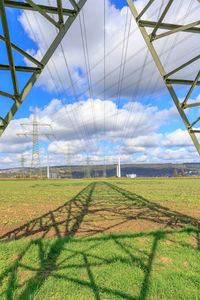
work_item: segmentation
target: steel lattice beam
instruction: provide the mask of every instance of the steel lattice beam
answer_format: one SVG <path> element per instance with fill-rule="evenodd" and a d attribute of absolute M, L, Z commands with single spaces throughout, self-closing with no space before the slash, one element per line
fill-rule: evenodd
<path fill-rule="evenodd" d="M 159 25 L 159 29 L 174 30 L 175 30 L 181 27 L 181 25 L 166 23 L 160 23 Z M 145 27 L 154 28 L 156 26 L 157 22 L 153 21 L 143 20 L 138 20 L 138 23 L 140 27 Z M 196 33 L 200 33 L 200 28 L 198 27 L 192 27 L 188 28 L 185 28 L 184 31 L 187 32 Z"/>
<path fill-rule="evenodd" d="M 13 56 L 12 49 L 11 45 L 9 32 L 7 20 L 5 8 L 2 0 L 0 3 L 0 12 L 1 16 L 2 24 L 5 40 L 6 45 L 7 53 L 9 64 L 9 68 L 10 68 L 13 85 L 15 97 L 18 97 L 19 93 L 17 79 L 15 66 Z"/>
<path fill-rule="evenodd" d="M 36 4 L 33 0 L 26 0 L 26 2 L 15 1 L 7 0 L 0 0 L 0 14 L 4 36 L 0 34 L 0 41 L 5 43 L 6 47 L 9 65 L 4 64 L 0 64 L 0 73 L 2 70 L 11 72 L 14 93 L 13 95 L 4 91 L 0 91 L 0 96 L 11 98 L 14 102 L 11 108 L 3 119 L 0 112 L 0 137 L 4 131 L 15 114 L 40 75 L 42 71 L 49 61 L 57 48 L 73 23 L 77 17 L 80 11 L 85 4 L 87 0 L 70 0 L 71 4 L 74 9 L 67 9 L 62 7 L 62 0 L 57 0 L 57 7 Z M 9 32 L 9 30 L 6 13 L 6 7 L 25 10 L 30 10 L 38 12 L 52 24 L 58 28 L 58 32 L 57 35 L 46 52 L 40 62 L 18 46 L 11 42 Z M 14 61 L 13 54 L 13 49 L 19 53 L 33 63 L 35 66 L 31 67 L 25 66 L 16 66 Z M 18 87 L 17 76 L 16 72 L 31 72 L 32 75 L 20 93 Z M 48 13 L 57 14 L 58 16 L 58 22 L 48 15 Z M 66 19 L 64 23 L 64 15 Z"/>
<path fill-rule="evenodd" d="M 31 10 L 36 10 L 28 3 L 18 1 L 4 0 L 4 6 L 7 7 L 20 9 Z M 45 12 L 53 14 L 58 14 L 58 9 L 59 8 L 50 6 L 44 5 L 38 5 L 38 7 L 39 7 L 45 11 Z M 71 9 L 63 9 L 63 15 L 70 16 L 75 16 L 78 10 L 78 9 L 73 10 Z M 77 7 L 79 7 L 78 4 Z"/>
<path fill-rule="evenodd" d="M 200 144 L 195 134 L 196 133 L 200 133 L 200 130 L 192 127 L 200 121 L 200 117 L 195 120 L 190 124 L 185 112 L 185 109 L 196 106 L 200 106 L 200 103 L 198 102 L 187 104 L 187 102 L 195 86 L 199 86 L 200 84 L 199 77 L 200 79 L 200 70 L 194 79 L 195 80 L 168 78 L 176 73 L 199 59 L 200 59 L 200 55 L 193 58 L 180 66 L 168 73 L 166 73 L 165 69 L 155 48 L 153 44 L 154 41 L 160 38 L 164 38 L 170 35 L 175 34 L 178 32 L 188 32 L 196 34 L 199 33 L 200 35 L 200 28 L 196 26 L 200 25 L 200 19 L 192 23 L 185 25 L 162 23 L 169 10 L 174 0 L 169 0 L 167 4 L 164 8 L 158 21 L 141 20 L 142 17 L 148 10 L 155 0 L 150 0 L 141 12 L 139 14 L 138 12 L 133 1 L 134 0 L 126 0 L 133 16 L 143 37 L 150 52 L 166 86 L 173 100 L 189 134 L 200 156 Z M 173 86 L 174 84 L 183 85 L 190 85 L 191 87 L 189 91 L 185 97 L 185 99 L 181 104 Z M 166 30 L 166 32 L 156 35 L 158 29 Z M 149 35 L 146 28 L 153 28 L 153 32 Z"/>

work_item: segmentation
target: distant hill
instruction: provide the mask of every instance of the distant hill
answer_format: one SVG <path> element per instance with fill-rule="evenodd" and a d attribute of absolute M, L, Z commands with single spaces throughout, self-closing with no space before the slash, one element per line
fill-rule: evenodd
<path fill-rule="evenodd" d="M 179 177 L 181 174 L 181 169 L 184 169 L 185 176 L 189 176 L 194 175 L 200 176 L 200 163 L 193 163 L 173 164 L 167 163 L 169 164 L 121 164 L 121 174 L 123 178 L 128 174 L 135 174 L 139 177 L 174 177 L 174 170 L 176 167 Z M 68 166 L 56 166 L 50 167 L 50 173 L 52 178 L 70 178 L 72 173 L 72 178 L 81 178 L 86 177 L 90 174 L 91 178 L 100 177 L 104 177 L 106 172 L 106 177 L 116 176 L 116 165 L 106 165 L 106 171 L 104 165 L 97 165 L 85 166 L 81 165 L 79 166 L 71 166 L 71 168 Z M 9 178 L 16 177 L 17 174 L 21 174 L 22 170 L 19 168 L 14 168 L 10 169 L 6 169 L 0 170 L 0 178 Z M 43 167 L 42 170 L 43 176 L 46 176 L 46 168 Z M 30 173 L 30 169 L 26 168 L 24 173 L 29 174 Z"/>

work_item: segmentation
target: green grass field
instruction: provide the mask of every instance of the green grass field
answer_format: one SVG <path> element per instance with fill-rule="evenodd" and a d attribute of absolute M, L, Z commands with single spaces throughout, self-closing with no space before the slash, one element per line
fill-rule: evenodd
<path fill-rule="evenodd" d="M 200 299 L 200 198 L 200 179 L 166 179 L 162 179 L 111 180 L 71 180 L 27 181 L 0 181 L 0 299 L 153 299 Z"/>

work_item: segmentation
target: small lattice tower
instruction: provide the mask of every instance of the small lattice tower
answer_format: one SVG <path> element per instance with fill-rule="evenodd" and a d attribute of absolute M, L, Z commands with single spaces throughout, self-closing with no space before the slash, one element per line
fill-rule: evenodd
<path fill-rule="evenodd" d="M 31 136 L 32 136 L 32 156 L 31 160 L 30 177 L 35 176 L 43 177 L 42 176 L 42 170 L 40 161 L 39 142 L 39 136 L 43 136 L 47 137 L 52 136 L 54 135 L 50 133 L 40 132 L 39 131 L 38 127 L 41 126 L 50 126 L 50 124 L 38 123 L 37 118 L 36 106 L 34 109 L 33 122 L 29 123 L 24 123 L 20 125 L 25 126 L 32 126 L 32 131 L 30 132 L 18 133 L 18 135 Z"/>
<path fill-rule="evenodd" d="M 36 111 L 36 107 L 34 107 L 33 125 L 32 140 L 32 153 L 31 166 L 30 175 L 32 178 L 34 170 L 32 169 L 36 169 L 39 170 L 39 176 L 42 177 L 42 172 L 40 160 L 39 145 L 39 140 L 38 135 L 39 137 L 38 129 L 38 125 Z"/>

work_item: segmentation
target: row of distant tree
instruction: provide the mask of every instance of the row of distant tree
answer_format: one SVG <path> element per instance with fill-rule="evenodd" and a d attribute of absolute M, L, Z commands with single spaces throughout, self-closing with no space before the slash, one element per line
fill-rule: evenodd
<path fill-rule="evenodd" d="M 176 168 L 174 170 L 174 177 L 178 177 L 178 172 Z M 185 172 L 183 168 L 181 168 L 181 176 L 184 177 L 185 176 Z"/>

